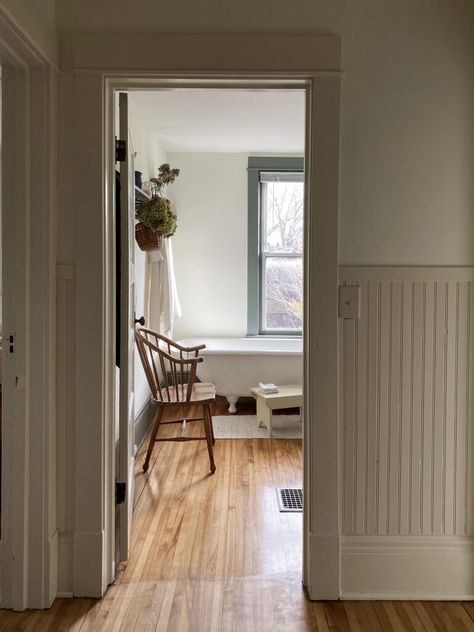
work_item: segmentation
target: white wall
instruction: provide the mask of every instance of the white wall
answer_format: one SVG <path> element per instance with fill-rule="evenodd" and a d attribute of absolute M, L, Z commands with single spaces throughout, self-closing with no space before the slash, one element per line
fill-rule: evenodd
<path fill-rule="evenodd" d="M 133 146 L 132 150 L 138 153 L 135 158 L 135 169 L 142 172 L 144 181 L 156 176 L 158 168 L 162 163 L 167 161 L 166 153 L 152 136 L 151 131 L 144 121 L 139 110 L 133 102 L 133 95 L 129 95 L 130 106 L 129 111 L 130 128 Z M 141 315 L 147 316 L 147 293 L 146 286 L 148 278 L 147 273 L 147 253 L 140 250 L 135 240 L 135 271 L 136 293 L 136 314 L 138 319 Z M 137 417 L 149 400 L 149 389 L 138 352 L 135 356 L 135 416 Z"/>
<path fill-rule="evenodd" d="M 55 17 L 55 11 L 56 0 L 33 0 L 34 3 L 45 17 L 46 17 L 50 25 L 54 27 L 56 22 Z"/>
<path fill-rule="evenodd" d="M 44 56 L 49 61 L 54 64 L 58 64 L 59 55 L 58 50 L 58 35 L 55 26 L 55 9 L 53 0 L 5 0 L 0 0 L 0 10 L 4 11 L 27 36 Z"/>
<path fill-rule="evenodd" d="M 172 167 L 180 168 L 180 175 L 170 191 L 175 202 L 178 216 L 178 228 L 173 240 L 174 261 L 177 286 L 183 315 L 176 323 L 174 333 L 176 339 L 192 336 L 241 336 L 246 334 L 247 318 L 247 155 L 241 154 L 204 153 L 169 153 L 169 161 Z"/>
<path fill-rule="evenodd" d="M 471 175 L 474 169 L 473 73 L 474 67 L 474 6 L 470 0 L 393 0 L 382 3 L 377 0 L 363 0 L 359 3 L 301 0 L 297 11 L 289 12 L 287 2 L 275 0 L 270 14 L 266 5 L 243 0 L 240 4 L 209 2 L 204 6 L 182 0 L 163 8 L 150 0 L 139 0 L 132 6 L 124 0 L 105 0 L 99 6 L 91 0 L 78 5 L 72 0 L 64 0 L 58 8 L 61 27 L 68 29 L 207 31 L 211 29 L 284 32 L 294 31 L 333 32 L 342 35 L 345 73 L 342 105 L 340 237 L 340 262 L 355 264 L 403 264 L 474 265 L 474 187 Z M 459 589 L 444 572 L 453 555 L 448 550 L 453 544 L 445 516 L 455 518 L 450 506 L 441 523 L 445 533 L 436 563 L 423 567 L 422 576 L 412 573 L 414 554 L 426 558 L 426 538 L 435 544 L 439 541 L 431 533 L 416 535 L 400 530 L 393 536 L 364 528 L 355 533 L 346 527 L 346 538 L 358 539 L 343 555 L 343 582 L 345 594 L 376 592 L 382 567 L 385 597 L 401 577 L 391 572 L 395 560 L 405 557 L 403 577 L 412 580 L 407 593 L 414 597 L 413 587 L 442 582 L 456 593 L 474 594 L 471 559 L 464 557 L 461 567 L 469 579 Z M 394 496 L 375 495 L 372 489 L 380 490 L 393 459 L 385 453 L 373 461 L 373 428 L 381 397 L 387 396 L 368 378 L 362 393 L 367 399 L 359 422 L 350 427 L 356 443 L 344 456 L 357 459 L 361 473 L 359 483 L 369 494 L 359 508 L 345 496 L 344 520 L 357 520 L 357 511 L 372 520 L 377 515 L 387 516 L 379 502 L 389 502 L 400 493 L 405 504 L 407 491 L 415 499 L 412 484 L 395 477 L 389 481 L 399 485 Z M 464 389 L 467 373 L 464 367 L 437 391 L 446 407 L 443 431 L 432 473 L 437 485 L 450 474 L 443 459 L 453 456 L 452 426 L 455 421 L 452 392 L 454 377 L 458 388 Z M 391 338 L 388 333 L 394 319 L 378 319 L 378 339 L 370 338 L 382 360 Z M 418 442 L 418 428 L 409 403 L 408 412 L 399 410 L 402 427 L 402 443 L 415 429 L 414 439 Z M 358 374 L 344 341 L 340 341 L 341 378 L 348 370 L 353 377 Z M 396 346 L 411 367 L 413 345 Z M 404 556 L 396 556 L 401 546 L 389 547 L 391 537 L 405 539 Z M 405 461 L 419 455 L 411 445 L 399 451 Z M 457 504 L 464 518 L 473 515 L 466 499 Z M 462 534 L 460 548 L 472 551 L 472 539 Z M 408 332 L 414 325 L 423 330 L 417 316 L 409 314 Z M 341 411 L 343 434 L 351 410 Z M 427 305 L 427 318 L 435 317 L 434 306 Z M 453 352 L 447 338 L 441 353 Z M 473 434 L 471 414 L 467 431 L 471 442 Z M 367 570 L 369 555 L 378 571 Z M 372 364 L 366 363 L 364 376 L 371 375 Z M 444 502 L 453 498 L 443 494 L 435 499 Z M 459 317 L 466 320 L 466 310 L 459 309 Z M 460 290 L 460 301 L 465 301 L 464 289 Z M 401 511 L 396 520 L 407 520 Z M 445 369 L 453 365 L 451 355 Z M 108 50 L 110 61 L 115 50 Z M 438 345 L 444 334 L 438 333 Z"/>
<path fill-rule="evenodd" d="M 474 187 L 472 177 L 474 166 L 474 121 L 472 116 L 474 92 L 474 5 L 471 0 L 394 0 L 383 2 L 377 0 L 299 1 L 298 10 L 290 11 L 287 2 L 275 0 L 269 13 L 267 3 L 256 3 L 251 0 L 199 3 L 182 0 L 162 6 L 151 0 L 138 0 L 132 5 L 125 0 L 84 1 L 80 5 L 74 0 L 63 0 L 58 6 L 58 22 L 64 29 L 201 31 L 225 30 L 293 32 L 298 30 L 336 33 L 342 36 L 344 77 L 342 112 L 341 220 L 340 261 L 344 263 L 465 265 L 474 263 Z"/>

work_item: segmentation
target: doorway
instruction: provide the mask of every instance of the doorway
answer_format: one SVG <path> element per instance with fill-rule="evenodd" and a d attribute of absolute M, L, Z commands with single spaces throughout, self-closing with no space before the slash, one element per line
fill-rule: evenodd
<path fill-rule="evenodd" d="M 188 88 L 154 91 L 135 91 L 115 97 L 116 112 L 126 108 L 129 124 L 118 137 L 129 141 L 127 169 L 135 173 L 128 186 L 140 200 L 148 198 L 159 163 L 181 168 L 180 185 L 170 186 L 168 194 L 178 208 L 178 233 L 173 239 L 175 277 L 172 284 L 180 289 L 180 297 L 170 297 L 184 308 L 181 320 L 174 304 L 171 317 L 160 303 L 161 254 L 144 253 L 134 246 L 129 265 L 117 265 L 117 276 L 133 270 L 136 292 L 130 294 L 128 280 L 121 293 L 138 299 L 131 310 L 121 303 L 127 313 L 123 344 L 127 350 L 130 314 L 144 315 L 152 328 L 186 344 L 206 336 L 210 353 L 217 341 L 241 342 L 256 349 L 244 357 L 239 349 L 231 361 L 232 378 L 222 382 L 220 369 L 211 376 L 221 396 L 215 407 L 222 440 L 231 439 L 230 430 L 243 439 L 265 435 L 265 428 L 256 431 L 255 403 L 250 397 L 251 388 L 272 380 L 282 385 L 296 383 L 302 400 L 303 360 L 302 356 L 303 286 L 305 106 L 306 94 L 303 87 L 279 88 Z M 283 444 L 292 464 L 278 482 L 278 449 L 271 448 L 259 468 L 273 472 L 254 485 L 255 498 L 263 506 L 259 527 L 254 527 L 269 554 L 262 568 L 274 558 L 271 541 L 263 528 L 274 511 L 279 515 L 278 488 L 302 488 L 302 420 L 297 415 L 274 415 L 274 434 L 289 432 L 290 441 Z M 143 438 L 143 423 L 154 419 L 149 412 L 149 392 L 137 353 L 134 365 L 134 395 L 120 397 L 127 418 L 119 425 L 125 437 L 122 443 L 127 464 L 130 440 L 137 450 Z M 299 582 L 301 578 L 302 515 L 288 514 L 272 520 L 287 534 L 286 542 L 293 540 L 291 568 L 299 567 Z M 230 480 L 237 475 L 228 464 L 243 458 L 247 449 L 222 448 L 222 468 L 227 467 Z M 137 406 L 136 427 L 130 431 L 129 401 Z M 116 241 L 118 254 L 130 247 L 128 236 Z M 144 491 L 143 475 L 137 466 L 138 498 Z M 207 290 L 197 294 L 195 289 L 204 273 Z M 247 447 L 256 463 L 258 450 L 251 440 Z M 115 197 L 125 206 L 130 195 L 122 192 Z M 118 204 L 116 225 L 123 222 L 123 209 Z M 300 411 L 289 409 L 282 397 L 280 407 L 283 413 Z M 234 386 L 239 364 L 243 383 Z M 256 480 L 253 468 L 242 477 Z M 250 503 L 245 494 L 241 500 L 241 509 Z M 198 456 L 191 451 L 188 455 L 191 464 Z M 153 117 L 167 122 L 156 126 Z M 290 567 L 281 566 L 280 572 L 288 572 Z M 127 362 L 120 350 L 120 363 Z M 133 219 L 128 228 L 133 237 Z M 256 375 L 247 376 L 251 367 Z"/>
<path fill-rule="evenodd" d="M 339 511 L 337 399 L 337 218 L 340 106 L 340 72 L 309 73 L 302 78 L 300 73 L 282 73 L 279 78 L 258 79 L 238 72 L 229 74 L 235 78 L 223 79 L 221 74 L 203 76 L 193 72 L 149 77 L 137 76 L 109 76 L 105 82 L 106 124 L 109 138 L 114 139 L 113 101 L 115 91 L 145 90 L 174 87 L 229 87 L 238 88 L 261 87 L 304 87 L 307 95 L 307 125 L 306 152 L 311 168 L 306 171 L 307 184 L 312 186 L 308 202 L 312 211 L 306 214 L 307 227 L 305 231 L 307 257 L 305 261 L 305 345 L 307 349 L 319 349 L 319 353 L 307 354 L 304 368 L 305 402 L 305 463 L 304 484 L 306 497 L 304 519 L 304 582 L 312 598 L 332 598 L 339 595 Z M 111 533 L 115 508 L 110 491 L 114 486 L 115 470 L 110 453 L 105 453 L 105 471 L 104 488 L 97 492 L 106 502 L 108 509 L 104 519 L 107 533 Z M 107 359 L 103 390 L 105 410 L 112 410 L 114 405 L 113 390 L 114 361 L 109 341 L 115 339 L 109 335 L 104 340 L 103 357 Z M 76 83 L 81 102 L 90 95 L 99 96 L 103 83 L 78 76 Z M 113 259 L 108 257 L 103 280 L 108 305 L 113 305 Z M 105 155 L 105 163 L 110 183 L 115 175 L 114 153 L 110 142 Z M 109 578 L 113 573 L 113 539 L 109 534 L 106 567 Z M 81 116 L 78 125 L 90 141 L 94 142 L 86 117 Z M 107 254 L 112 252 L 110 245 L 114 233 L 109 220 L 106 225 Z M 106 423 L 104 429 L 107 445 L 113 445 L 113 425 Z M 106 205 L 106 216 L 110 221 L 113 199 L 109 188 Z M 106 331 L 112 332 L 111 311 L 105 309 Z M 84 243 L 80 251 L 85 257 L 90 245 Z M 86 206 L 83 211 L 93 219 Z M 317 506 L 313 501 L 318 498 Z"/>

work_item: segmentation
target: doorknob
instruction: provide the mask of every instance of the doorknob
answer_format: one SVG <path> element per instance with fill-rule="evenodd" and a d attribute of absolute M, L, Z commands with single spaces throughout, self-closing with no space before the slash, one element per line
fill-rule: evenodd
<path fill-rule="evenodd" d="M 143 327 L 145 324 L 145 320 L 144 316 L 142 316 L 138 319 L 135 318 L 135 324 L 139 324 Z"/>

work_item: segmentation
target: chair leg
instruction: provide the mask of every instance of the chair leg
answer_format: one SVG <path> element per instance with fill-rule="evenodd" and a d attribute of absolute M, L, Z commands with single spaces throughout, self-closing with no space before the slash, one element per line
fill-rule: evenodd
<path fill-rule="evenodd" d="M 211 417 L 209 408 L 209 404 L 203 404 L 203 415 L 204 425 L 207 443 L 210 463 L 210 468 L 212 475 L 216 470 L 213 453 L 212 424 Z"/>
<path fill-rule="evenodd" d="M 145 473 L 148 469 L 150 460 L 154 444 L 158 431 L 161 421 L 163 413 L 163 407 L 160 407 L 157 412 L 155 417 L 154 426 L 150 438 L 146 457 L 142 468 Z"/>
<path fill-rule="evenodd" d="M 210 405 L 208 409 L 209 415 L 209 422 L 211 431 L 212 443 L 214 447 L 216 441 L 215 440 L 213 425 L 213 422 L 211 410 Z"/>

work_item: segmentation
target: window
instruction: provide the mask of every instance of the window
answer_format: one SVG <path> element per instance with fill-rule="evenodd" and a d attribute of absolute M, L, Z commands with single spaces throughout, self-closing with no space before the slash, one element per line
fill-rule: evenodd
<path fill-rule="evenodd" d="M 249 223 L 248 334 L 253 335 L 260 334 L 283 335 L 301 335 L 303 314 L 303 245 L 304 189 L 303 158 L 249 158 Z"/>

